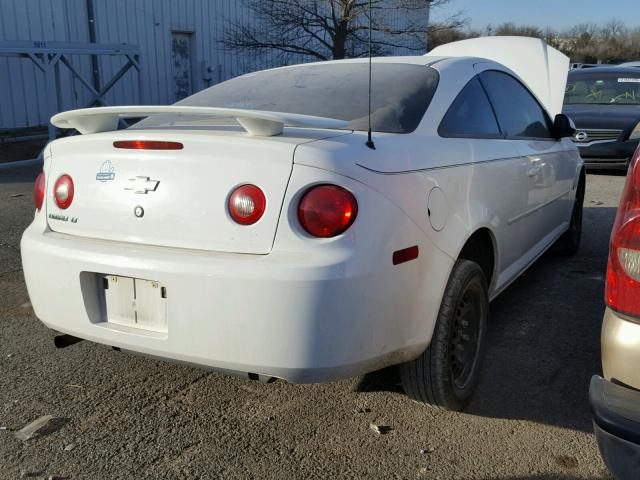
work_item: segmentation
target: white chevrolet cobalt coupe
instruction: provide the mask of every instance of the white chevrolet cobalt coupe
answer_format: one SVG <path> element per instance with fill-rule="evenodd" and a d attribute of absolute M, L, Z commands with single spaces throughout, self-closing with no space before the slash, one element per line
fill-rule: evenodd
<path fill-rule="evenodd" d="M 294 66 L 248 74 L 211 87 L 172 106 L 107 107 L 66 112 L 52 117 L 52 124 L 83 134 L 52 141 L 44 151 L 44 170 L 35 183 L 36 218 L 24 233 L 21 244 L 25 278 L 35 314 L 49 327 L 63 334 L 55 339 L 59 347 L 84 339 L 125 350 L 247 376 L 262 381 L 276 377 L 292 382 L 325 382 L 399 364 L 403 386 L 411 398 L 445 409 L 462 409 L 478 381 L 487 328 L 488 304 L 551 246 L 575 253 L 580 240 L 585 179 L 582 162 L 571 138 L 571 122 L 561 112 L 569 60 L 540 40 L 498 37 L 459 42 L 441 47 L 426 56 L 373 58 L 371 112 L 369 117 L 369 62 L 361 59 Z M 145 118 L 131 127 L 119 129 L 123 118 Z"/>

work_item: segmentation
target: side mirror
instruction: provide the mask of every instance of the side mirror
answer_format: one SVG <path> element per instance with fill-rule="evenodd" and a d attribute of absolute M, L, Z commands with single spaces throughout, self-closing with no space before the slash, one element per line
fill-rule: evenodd
<path fill-rule="evenodd" d="M 571 137 L 576 133 L 576 128 L 574 123 L 567 115 L 563 114 L 559 114 L 555 117 L 552 129 L 552 133 L 553 137 L 559 140 L 566 137 Z"/>

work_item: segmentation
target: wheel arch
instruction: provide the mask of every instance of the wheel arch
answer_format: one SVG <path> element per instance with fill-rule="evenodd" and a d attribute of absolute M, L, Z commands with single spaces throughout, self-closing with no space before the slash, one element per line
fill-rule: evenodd
<path fill-rule="evenodd" d="M 457 259 L 463 259 L 473 261 L 479 265 L 485 274 L 488 289 L 491 291 L 495 279 L 498 262 L 498 252 L 496 239 L 494 234 L 487 226 L 482 226 L 473 231 L 463 244 L 458 254 Z"/>

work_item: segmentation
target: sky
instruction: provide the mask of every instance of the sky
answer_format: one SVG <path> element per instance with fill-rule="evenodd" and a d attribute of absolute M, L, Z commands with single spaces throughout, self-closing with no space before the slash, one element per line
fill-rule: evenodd
<path fill-rule="evenodd" d="M 433 14 L 435 20 L 451 15 L 461 10 L 465 11 L 464 16 L 469 19 L 471 28 L 483 29 L 488 24 L 496 25 L 507 21 L 519 24 L 526 23 L 543 28 L 549 26 L 560 30 L 581 23 L 594 23 L 601 24 L 613 18 L 621 20 L 631 27 L 640 27 L 640 0 L 465 0 L 451 0 L 449 5 L 441 7 Z"/>

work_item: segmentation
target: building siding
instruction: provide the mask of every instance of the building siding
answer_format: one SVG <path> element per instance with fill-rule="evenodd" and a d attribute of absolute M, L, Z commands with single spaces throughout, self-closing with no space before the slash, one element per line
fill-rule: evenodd
<path fill-rule="evenodd" d="M 240 0 L 94 0 L 96 39 L 97 43 L 137 45 L 140 49 L 141 79 L 142 90 L 139 94 L 137 71 L 131 69 L 104 98 L 109 105 L 138 104 L 170 104 L 174 102 L 173 71 L 171 46 L 172 32 L 186 32 L 192 35 L 192 79 L 194 92 L 246 72 L 282 65 L 282 60 L 276 52 L 264 55 L 251 53 L 239 54 L 225 50 L 220 43 L 230 22 L 251 22 L 251 13 Z M 89 42 L 86 0 L 0 0 L 0 42 L 14 40 L 43 41 Z M 27 59 L 0 57 L 0 131 L 47 125 L 48 117 L 44 75 Z M 91 97 L 91 93 L 62 66 L 61 70 L 63 110 L 84 107 Z M 122 56 L 101 56 L 99 61 L 102 86 L 121 68 L 125 61 Z M 91 64 L 89 56 L 73 56 L 72 63 L 91 82 Z M 210 81 L 204 78 L 204 68 L 211 68 Z M 289 63 L 305 61 L 302 57 L 293 57 Z"/>

